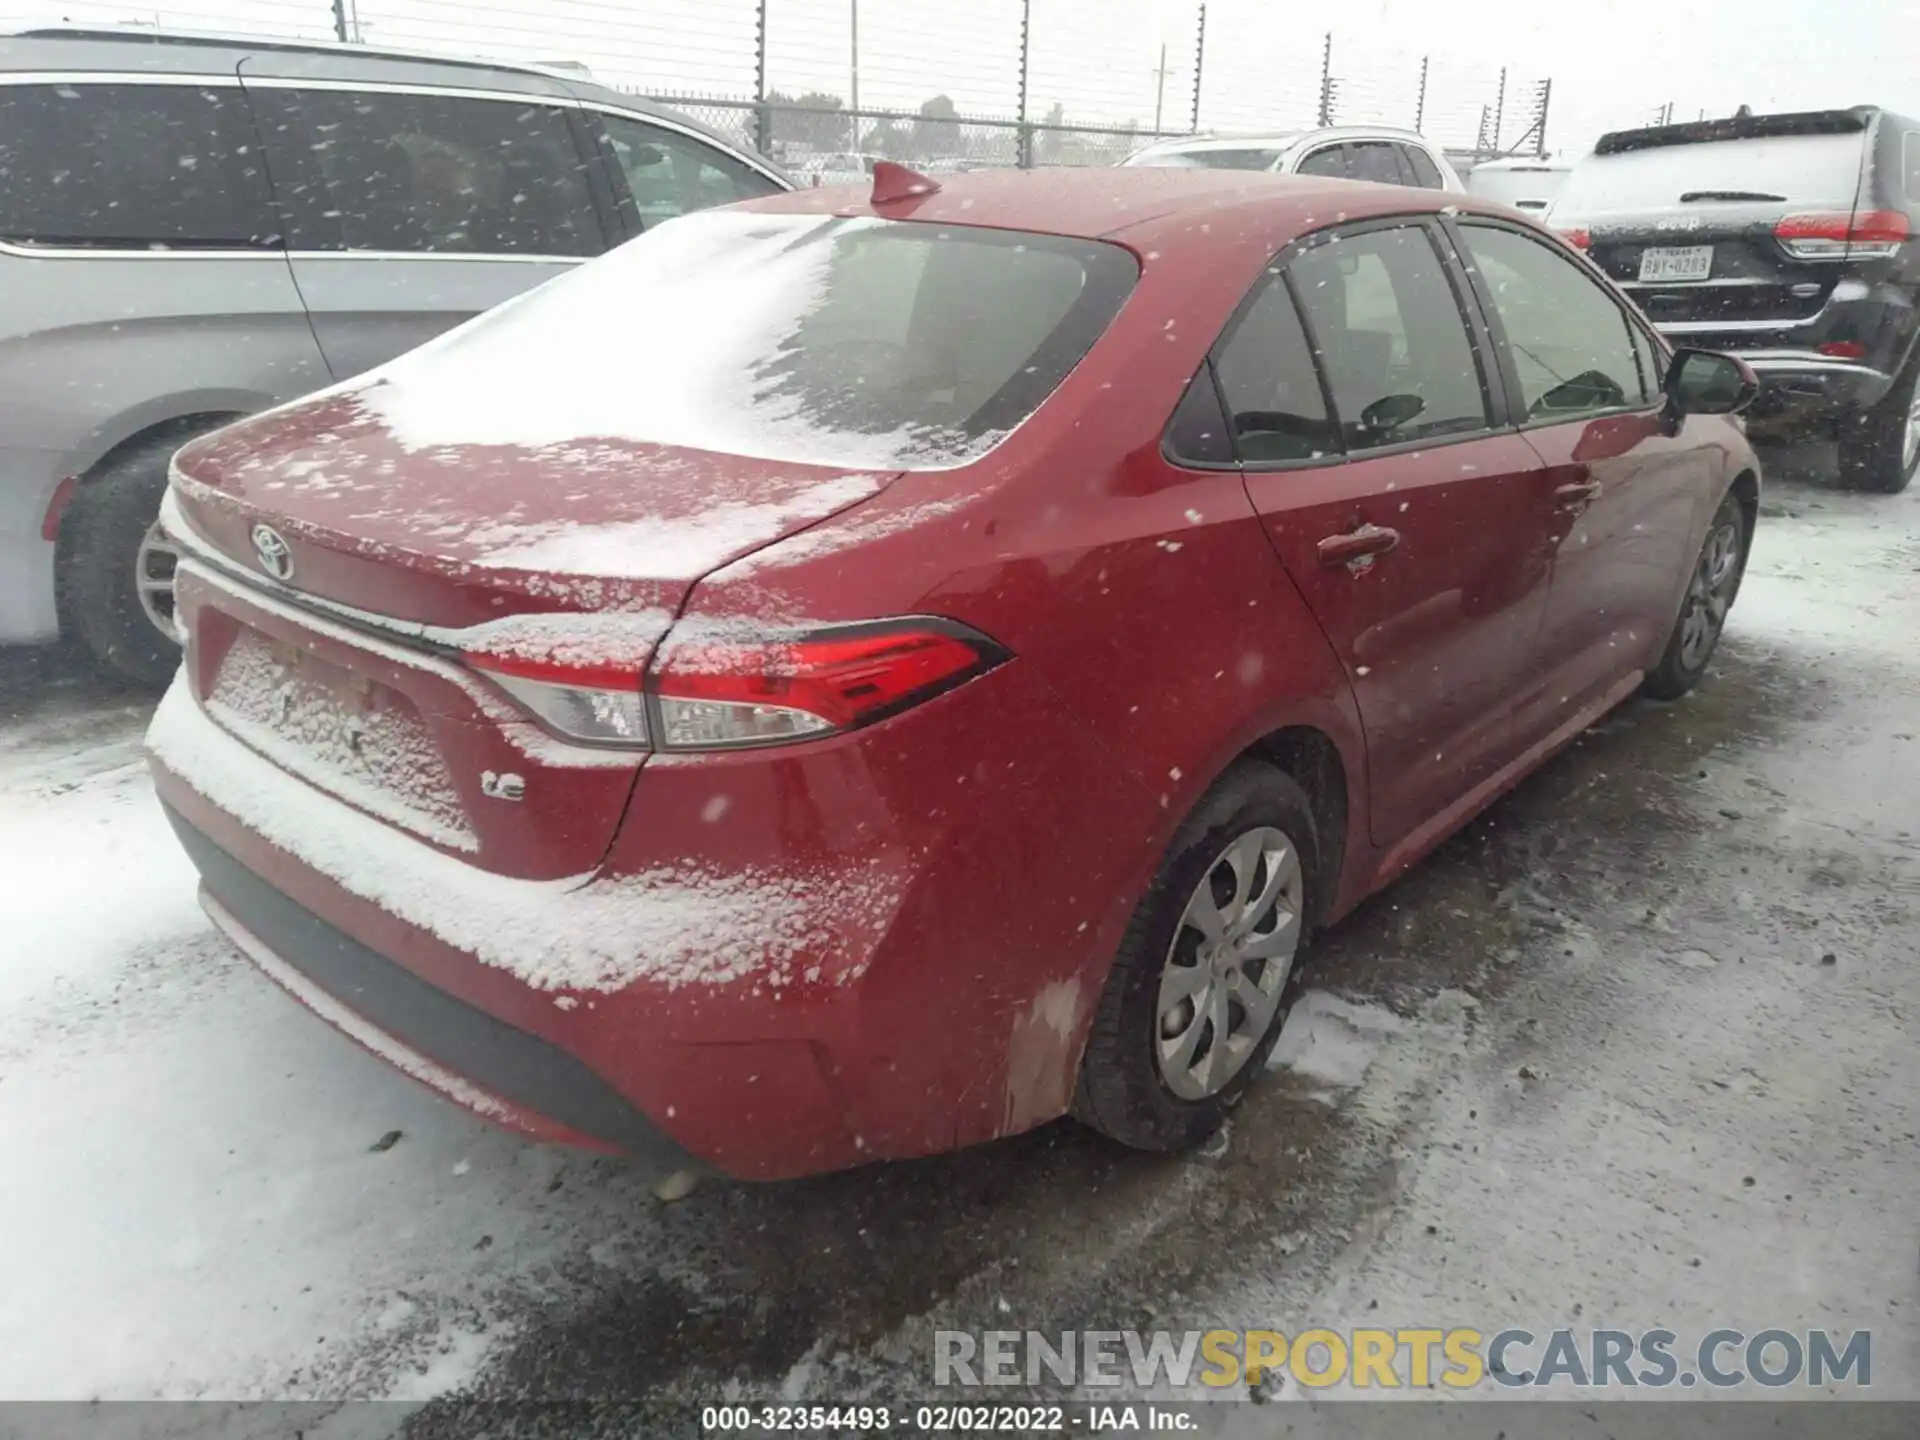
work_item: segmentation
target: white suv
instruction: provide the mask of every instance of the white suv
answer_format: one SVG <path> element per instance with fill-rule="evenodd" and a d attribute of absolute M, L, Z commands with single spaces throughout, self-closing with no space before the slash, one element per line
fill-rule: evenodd
<path fill-rule="evenodd" d="M 1122 165 L 1232 169 L 1326 176 L 1465 193 L 1465 186 L 1439 147 L 1412 131 L 1373 126 L 1347 126 L 1301 131 L 1230 135 L 1208 134 L 1160 141 L 1129 156 Z"/>

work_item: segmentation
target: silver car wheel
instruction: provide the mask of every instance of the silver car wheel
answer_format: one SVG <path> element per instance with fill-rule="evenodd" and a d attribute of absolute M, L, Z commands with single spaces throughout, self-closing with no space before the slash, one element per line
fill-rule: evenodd
<path fill-rule="evenodd" d="M 1155 1041 L 1161 1079 L 1178 1099 L 1200 1102 L 1220 1093 L 1242 1068 L 1263 1039 L 1281 1001 L 1301 939 L 1304 880 L 1298 849 L 1284 832 L 1271 826 L 1244 832 L 1225 847 L 1201 877 L 1183 911 L 1168 950 L 1159 987 Z"/>
<path fill-rule="evenodd" d="M 135 558 L 135 586 L 141 608 L 149 621 L 172 643 L 180 643 L 175 618 L 174 585 L 179 553 L 156 520 L 144 534 Z"/>
<path fill-rule="evenodd" d="M 1708 537 L 1691 580 L 1682 623 L 1680 659 L 1685 668 L 1692 671 L 1704 663 L 1723 626 L 1732 602 L 1734 585 L 1739 569 L 1740 546 L 1737 526 L 1730 522 L 1719 525 Z"/>

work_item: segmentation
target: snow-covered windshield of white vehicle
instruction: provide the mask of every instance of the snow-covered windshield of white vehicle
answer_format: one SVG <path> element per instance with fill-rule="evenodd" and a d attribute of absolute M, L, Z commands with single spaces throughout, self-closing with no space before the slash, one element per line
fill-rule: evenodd
<path fill-rule="evenodd" d="M 938 469 L 975 460 L 1034 411 L 1075 366 L 1116 315 L 1139 273 L 1130 251 L 1104 242 L 984 228 L 824 216 L 715 211 L 683 217 L 389 365 L 363 393 L 405 445 L 504 444 L 534 447 L 611 437 L 769 459 L 868 469 Z"/>

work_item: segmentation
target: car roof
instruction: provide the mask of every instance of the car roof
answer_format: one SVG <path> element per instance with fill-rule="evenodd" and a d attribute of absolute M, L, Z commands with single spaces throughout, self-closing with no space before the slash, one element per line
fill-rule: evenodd
<path fill-rule="evenodd" d="M 247 61 L 249 76 L 473 89 L 582 101 L 671 120 L 678 127 L 694 130 L 728 149 L 752 153 L 751 148 L 682 113 L 586 79 L 568 69 L 408 51 L 375 46 L 105 27 L 43 26 L 0 33 L 0 72 L 83 72 L 124 75 L 160 74 L 232 77 L 240 64 Z"/>
<path fill-rule="evenodd" d="M 1179 242 L 1204 249 L 1206 236 L 1213 220 L 1255 219 L 1276 238 L 1275 244 L 1338 218 L 1357 219 L 1397 213 L 1428 214 L 1462 209 L 1512 219 L 1507 209 L 1453 192 L 1334 179 L 1227 170 L 1118 166 L 983 170 L 942 176 L 934 193 L 873 206 L 868 186 L 826 186 L 752 201 L 738 208 L 784 213 L 826 213 L 1028 231 L 1091 239 L 1116 237 L 1139 247 Z"/>
<path fill-rule="evenodd" d="M 1288 148 L 1306 141 L 1336 141 L 1346 139 L 1384 138 L 1418 142 L 1431 148 L 1437 148 L 1416 131 L 1387 125 L 1362 124 L 1300 129 L 1237 133 L 1215 132 L 1163 139 L 1143 148 L 1137 154 L 1168 153 L 1251 148 Z"/>

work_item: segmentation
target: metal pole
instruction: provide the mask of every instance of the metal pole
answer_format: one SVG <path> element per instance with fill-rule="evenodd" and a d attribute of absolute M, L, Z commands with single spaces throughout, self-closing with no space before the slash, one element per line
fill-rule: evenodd
<path fill-rule="evenodd" d="M 1500 147 L 1500 138 L 1503 124 L 1504 108 L 1504 100 L 1507 78 L 1507 69 L 1503 66 L 1500 72 L 1496 103 L 1494 109 L 1492 129 L 1492 149 L 1498 154 Z"/>
<path fill-rule="evenodd" d="M 1331 60 L 1332 34 L 1330 31 L 1325 34 L 1323 46 L 1323 60 L 1318 117 L 1318 124 L 1323 127 L 1330 126 L 1333 122 L 1333 87 L 1331 73 Z"/>
<path fill-rule="evenodd" d="M 1163 41 L 1160 47 L 1159 65 L 1157 69 L 1156 106 L 1153 130 L 1157 137 L 1162 131 L 1162 121 L 1165 81 L 1167 73 L 1167 44 Z"/>
<path fill-rule="evenodd" d="M 857 153 L 860 149 L 860 136 L 858 0 L 850 0 L 851 32 L 851 112 L 850 119 L 852 139 L 851 149 Z"/>
<path fill-rule="evenodd" d="M 1200 113 L 1206 32 L 1206 5 L 1202 2 L 1198 7 L 1198 20 L 1190 129 L 1197 133 L 1200 128 Z"/>
<path fill-rule="evenodd" d="M 1424 111 L 1427 97 L 1430 57 L 1422 57 L 1414 130 L 1418 133 L 1424 130 Z"/>
<path fill-rule="evenodd" d="M 347 43 L 349 35 L 346 0 L 332 0 L 333 20 L 337 42 Z"/>
<path fill-rule="evenodd" d="M 771 133 L 771 116 L 767 102 L 767 92 L 768 0 L 758 0 L 756 22 L 755 68 L 756 82 L 756 105 L 754 117 L 755 147 L 764 154 L 770 153 Z"/>
<path fill-rule="evenodd" d="M 1034 161 L 1033 133 L 1029 120 L 1029 87 L 1031 0 L 1022 0 L 1022 7 L 1019 39 L 1018 116 L 1019 125 L 1016 135 L 1016 164 L 1021 168 L 1032 168 Z"/>

